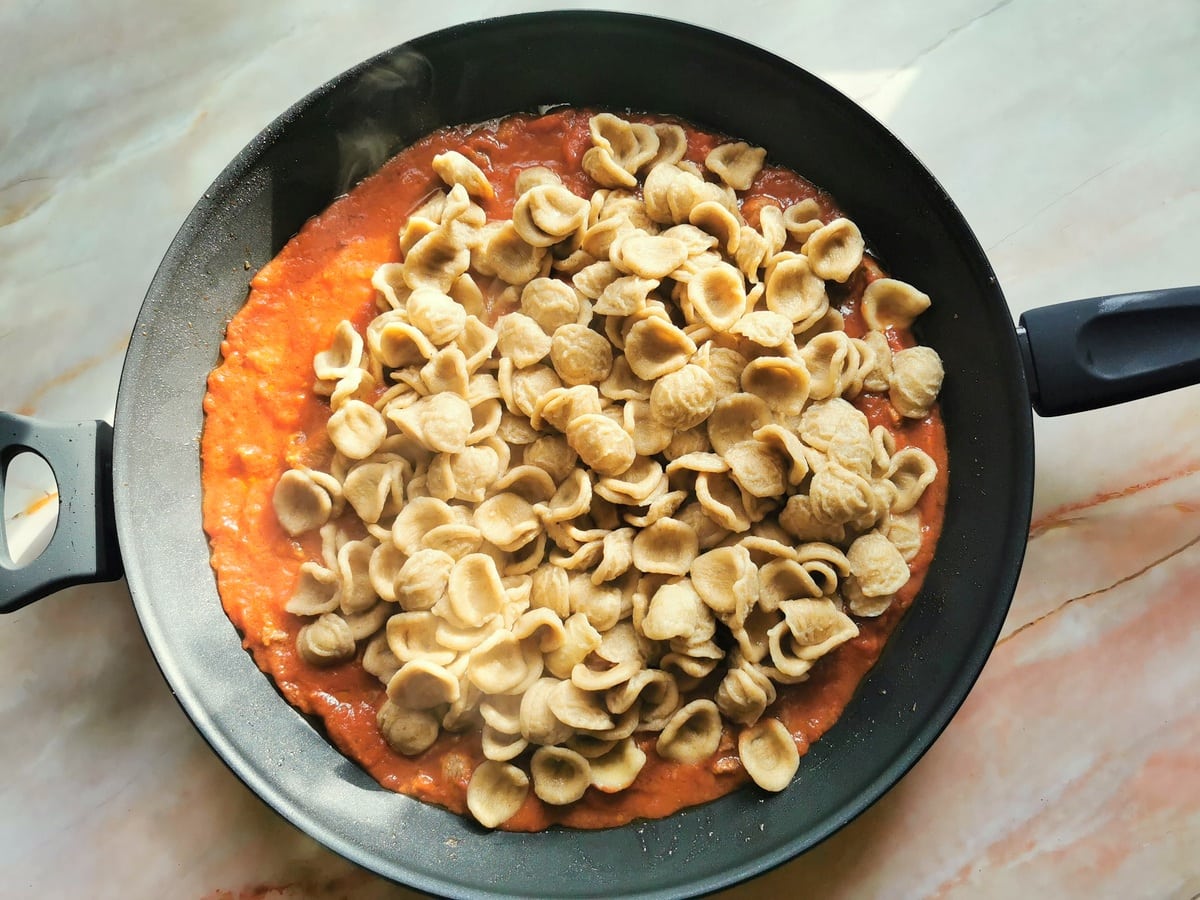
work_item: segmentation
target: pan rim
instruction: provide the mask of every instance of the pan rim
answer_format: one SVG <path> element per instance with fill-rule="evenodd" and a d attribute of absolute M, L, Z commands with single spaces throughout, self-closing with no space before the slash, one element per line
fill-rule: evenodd
<path fill-rule="evenodd" d="M 383 51 L 330 79 L 283 112 L 246 145 L 212 183 L 181 226 L 152 281 L 134 330 L 122 375 L 115 418 L 114 459 L 114 505 L 131 594 L 154 657 L 184 711 L 227 766 L 264 801 L 294 825 L 338 854 L 382 875 L 427 892 L 462 891 L 465 886 L 452 880 L 435 878 L 365 851 L 285 796 L 277 782 L 269 778 L 245 756 L 244 750 L 222 729 L 172 648 L 171 623 L 161 618 L 147 580 L 145 550 L 133 543 L 141 514 L 121 485 L 138 474 L 129 468 L 137 454 L 138 431 L 131 424 L 142 357 L 149 338 L 141 331 L 148 311 L 170 291 L 177 271 L 188 264 L 191 245 L 213 214 L 226 204 L 239 182 L 288 130 L 289 125 L 343 85 L 349 84 L 406 48 L 422 52 L 423 47 L 455 41 L 483 29 L 552 24 L 593 25 L 602 22 L 621 22 L 722 43 L 740 53 L 789 70 L 811 83 L 811 88 L 837 97 L 848 115 L 860 115 L 896 155 L 927 179 L 927 189 L 936 191 L 945 213 L 961 222 L 963 238 L 982 274 L 996 281 L 982 249 L 953 201 L 925 166 L 888 129 L 839 92 L 791 62 L 744 41 L 672 19 L 613 12 L 567 11 L 496 17 L 452 26 Z M 961 706 L 991 652 L 1007 612 L 1024 553 L 1026 529 L 1008 529 L 1007 564 L 992 592 L 1009 599 L 994 605 L 984 629 L 972 644 L 966 663 L 906 751 L 888 764 L 838 813 L 774 849 L 708 877 L 680 881 L 670 887 L 627 895 L 650 897 L 678 896 L 680 890 L 703 894 L 755 877 L 824 841 L 872 805 L 924 755 Z M 1032 505 L 1033 444 L 1032 415 L 1025 404 L 1025 416 L 1015 423 L 1015 442 L 1024 448 L 1015 460 L 1014 517 L 1027 523 Z M 497 887 L 468 889 L 460 896 L 507 897 L 520 895 Z M 1018 355 L 1012 329 L 1000 339 L 1010 345 L 1010 359 Z M 1028 395 L 1018 366 L 1013 392 Z"/>

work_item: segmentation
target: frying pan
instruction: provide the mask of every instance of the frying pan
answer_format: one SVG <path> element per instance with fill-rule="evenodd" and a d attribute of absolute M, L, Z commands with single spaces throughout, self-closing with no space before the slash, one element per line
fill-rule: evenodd
<path fill-rule="evenodd" d="M 29 450 L 48 460 L 60 487 L 60 516 L 55 536 L 38 560 L 18 569 L 0 546 L 2 605 L 6 612 L 69 584 L 125 576 L 146 636 L 165 677 L 197 728 L 236 774 L 281 814 L 329 848 L 381 875 L 431 893 L 469 897 L 675 896 L 708 892 L 758 874 L 809 848 L 851 820 L 896 782 L 928 748 L 959 707 L 991 651 L 1014 590 L 1027 536 L 1033 484 L 1032 404 L 1053 415 L 1124 400 L 1200 381 L 1200 360 L 1191 348 L 1171 346 L 1172 321 L 1200 316 L 1200 289 L 1187 289 L 1085 301 L 1030 311 L 1015 330 L 989 262 L 954 204 L 926 169 L 880 124 L 829 86 L 780 58 L 728 37 L 679 23 L 622 14 L 563 11 L 490 20 L 439 31 L 376 57 L 335 78 L 284 113 L 234 159 L 195 207 L 165 255 L 136 321 L 123 372 L 114 421 L 61 426 L 0 414 L 0 479 L 15 455 Z M 246 299 L 249 276 L 272 258 L 308 219 L 406 144 L 438 127 L 562 103 L 671 113 L 768 148 L 772 158 L 834 193 L 890 272 L 932 294 L 935 306 L 919 320 L 918 337 L 941 353 L 948 373 L 941 401 L 949 441 L 949 494 L 943 535 L 922 591 L 839 723 L 806 754 L 793 785 L 773 798 L 749 789 L 663 819 L 598 832 L 492 833 L 456 816 L 385 790 L 327 743 L 318 726 L 290 707 L 253 663 L 221 608 L 201 526 L 199 440 L 207 375 L 216 363 L 225 326 Z"/>

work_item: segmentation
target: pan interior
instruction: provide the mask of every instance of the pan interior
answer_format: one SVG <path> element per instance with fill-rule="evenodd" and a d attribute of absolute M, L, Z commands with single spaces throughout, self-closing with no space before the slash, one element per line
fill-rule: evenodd
<path fill-rule="evenodd" d="M 114 478 L 118 529 L 131 591 L 157 661 L 188 715 L 234 772 L 281 814 L 332 849 L 386 877 L 432 893 L 456 896 L 669 896 L 708 892 L 759 873 L 816 844 L 867 807 L 917 761 L 957 709 L 989 654 L 1011 599 L 1024 546 L 1032 492 L 1032 417 L 1007 307 L 976 239 L 940 186 L 897 140 L 857 106 L 806 72 L 742 42 L 683 24 L 629 15 L 578 12 L 523 15 L 460 26 L 402 45 L 338 77 L 284 113 L 234 159 L 189 216 L 157 272 L 136 324 L 122 378 L 115 423 Z M 839 724 L 805 755 L 795 784 L 776 798 L 748 790 L 662 820 L 599 832 L 489 833 L 456 816 L 384 790 L 330 746 L 306 719 L 288 706 L 250 659 L 220 606 L 201 523 L 199 444 L 206 377 L 216 363 L 225 326 L 246 299 L 249 276 L 273 257 L 306 220 L 404 146 L 437 127 L 563 103 L 670 113 L 767 147 L 771 157 L 832 192 L 895 276 L 923 287 L 936 301 L 917 329 L 921 340 L 939 350 L 949 372 L 941 401 L 949 439 L 950 493 L 943 536 L 924 589 Z M 612 67 L 613 57 L 642 60 L 638 67 Z"/>

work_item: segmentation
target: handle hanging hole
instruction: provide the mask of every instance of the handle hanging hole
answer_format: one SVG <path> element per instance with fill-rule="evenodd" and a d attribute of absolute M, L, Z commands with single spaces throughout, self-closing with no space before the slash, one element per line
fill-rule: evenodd
<path fill-rule="evenodd" d="M 0 483 L 3 487 L 3 518 L 0 524 L 0 539 L 9 559 L 17 567 L 23 567 L 37 559 L 46 548 L 54 534 L 58 522 L 59 508 L 58 484 L 48 463 L 38 453 L 23 451 L 16 454 L 0 472 Z"/>

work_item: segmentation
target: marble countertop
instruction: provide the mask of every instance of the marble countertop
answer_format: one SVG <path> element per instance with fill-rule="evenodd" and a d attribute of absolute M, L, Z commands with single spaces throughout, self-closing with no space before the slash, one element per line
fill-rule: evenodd
<path fill-rule="evenodd" d="M 782 868 L 719 895 L 734 900 L 794 895 L 799 885 L 819 886 L 824 897 L 1047 897 L 1196 898 L 1200 889 L 1200 387 L 1120 407 L 1036 423 L 1038 458 L 1034 517 L 1024 573 L 1000 641 L 966 704 L 934 747 L 891 792 L 844 831 Z M 378 51 L 456 21 L 552 7 L 509 0 L 436 5 L 305 0 L 176 4 L 14 0 L 0 8 L 0 408 L 61 421 L 112 417 L 124 349 L 150 277 L 184 216 L 225 163 L 278 112 L 334 74 Z M 1026 308 L 1079 297 L 1200 283 L 1196 238 L 1200 233 L 1200 6 L 1193 0 L 1149 0 L 1135 10 L 1116 0 L 938 0 L 928 3 L 658 3 L 593 5 L 656 13 L 733 33 L 814 71 L 884 121 L 931 168 L 960 206 L 990 256 L 1015 316 Z M 0 895 L 8 897 L 355 898 L 414 897 L 336 857 L 270 811 L 222 765 L 176 705 L 146 646 L 124 584 L 72 588 L 0 620 L 0 767 Z M 22 469 L 10 477 L 9 536 L 33 534 L 44 511 L 27 511 L 41 484 Z"/>

